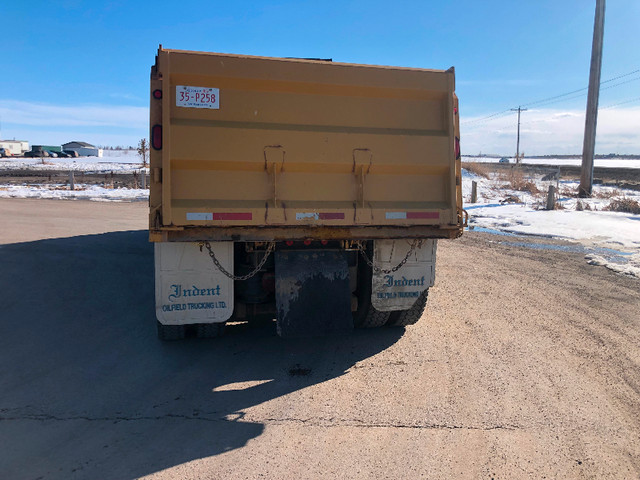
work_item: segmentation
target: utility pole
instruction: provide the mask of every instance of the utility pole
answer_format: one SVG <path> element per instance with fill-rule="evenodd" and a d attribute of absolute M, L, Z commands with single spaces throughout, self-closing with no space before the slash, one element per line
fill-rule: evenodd
<path fill-rule="evenodd" d="M 592 193 L 594 160 L 599 94 L 602 58 L 605 6 L 605 0 L 596 0 L 596 4 L 590 73 L 588 92 L 582 160 L 581 179 L 578 193 L 580 197 L 590 197 Z"/>
<path fill-rule="evenodd" d="M 511 109 L 511 111 L 517 111 L 518 113 L 517 135 L 517 146 L 516 159 L 516 163 L 520 163 L 519 152 L 520 132 L 520 117 L 521 111 L 527 111 L 526 107 L 522 109 L 520 105 L 517 109 Z"/>

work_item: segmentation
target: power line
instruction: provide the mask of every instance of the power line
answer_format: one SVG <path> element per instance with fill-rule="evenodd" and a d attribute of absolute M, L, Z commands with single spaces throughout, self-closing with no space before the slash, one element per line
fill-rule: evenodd
<path fill-rule="evenodd" d="M 505 112 L 507 114 L 511 114 L 511 109 L 508 109 L 503 111 L 499 112 L 493 114 L 479 119 L 475 119 L 467 121 L 460 123 L 463 124 L 481 122 L 500 116 L 504 116 Z"/>
<path fill-rule="evenodd" d="M 603 107 L 599 107 L 598 110 L 605 110 L 614 108 L 618 106 L 632 103 L 640 101 L 640 97 L 633 98 L 627 99 L 617 103 L 608 105 Z M 547 122 L 554 117 L 552 116 L 547 116 L 534 120 L 526 121 L 521 123 L 521 125 L 530 125 Z M 584 115 L 579 116 L 584 120 Z"/>
<path fill-rule="evenodd" d="M 523 104 L 521 106 L 529 107 L 533 105 L 543 106 L 563 101 L 579 98 L 585 94 L 581 92 L 587 92 L 588 87 L 575 90 L 543 99 Z M 480 123 L 491 120 L 497 117 L 504 116 L 505 113 L 510 113 L 512 109 L 508 109 L 477 119 L 469 120 L 461 123 L 461 125 Z M 601 85 L 612 82 L 635 74 L 640 73 L 640 69 L 637 69 L 600 82 Z M 640 77 L 632 79 L 602 88 L 602 90 L 616 87 L 634 81 L 640 80 Z M 580 93 L 580 95 L 573 96 L 570 98 L 563 98 L 575 94 Z"/>
<path fill-rule="evenodd" d="M 580 92 L 585 92 L 588 90 L 588 86 L 583 88 L 579 89 L 569 92 L 544 99 L 538 100 L 533 102 L 522 104 L 528 106 L 535 105 L 570 95 Z M 636 70 L 620 75 L 604 81 L 600 82 L 600 85 L 606 84 L 619 79 L 627 77 L 640 72 L 640 69 L 636 69 Z M 613 88 L 614 86 L 621 85 L 628 82 L 622 82 L 619 84 L 611 86 L 604 88 Z M 632 81 L 636 80 L 638 79 L 633 79 L 629 81 Z M 603 90 L 603 88 L 600 89 Z"/>
<path fill-rule="evenodd" d="M 583 89 L 582 93 L 570 97 L 548 101 L 543 103 L 537 102 L 538 107 L 546 106 L 557 103 L 583 97 L 587 93 L 587 89 Z M 600 90 L 601 91 L 617 87 L 618 86 L 626 84 L 631 82 L 640 80 L 640 77 L 635 78 L 604 87 L 601 87 Z M 606 82 L 602 82 L 601 85 L 604 83 Z M 557 96 L 553 98 L 558 98 Z M 532 104 L 528 104 L 529 106 Z"/>
<path fill-rule="evenodd" d="M 600 88 L 600 91 L 605 90 L 616 87 L 621 85 L 626 84 L 631 82 L 640 80 L 640 76 L 636 78 L 630 79 L 623 82 L 620 82 L 616 84 L 604 87 L 605 88 Z"/>
<path fill-rule="evenodd" d="M 600 110 L 610 109 L 618 106 L 626 104 L 635 102 L 640 101 L 640 97 L 636 97 L 636 98 L 629 99 L 615 104 L 609 105 L 605 107 L 601 107 Z"/>

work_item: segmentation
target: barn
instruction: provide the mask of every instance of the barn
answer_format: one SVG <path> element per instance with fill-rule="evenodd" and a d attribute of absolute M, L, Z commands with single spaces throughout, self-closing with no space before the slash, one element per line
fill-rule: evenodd
<path fill-rule="evenodd" d="M 79 156 L 92 156 L 103 157 L 103 150 L 85 142 L 73 141 L 62 145 L 64 151 L 73 151 L 77 152 Z"/>

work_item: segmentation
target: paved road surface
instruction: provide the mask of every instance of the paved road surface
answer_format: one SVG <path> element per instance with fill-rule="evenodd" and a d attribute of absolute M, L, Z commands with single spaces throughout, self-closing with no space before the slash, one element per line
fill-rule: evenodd
<path fill-rule="evenodd" d="M 162 343 L 156 339 L 153 312 L 152 249 L 145 239 L 146 205 L 0 199 L 0 288 L 3 300 L 0 311 L 0 479 L 267 478 L 403 478 L 639 478 L 640 467 L 640 282 L 586 264 L 580 254 L 514 248 L 499 244 L 499 237 L 474 233 L 439 244 L 437 281 L 430 294 L 428 314 L 414 328 L 359 331 L 350 336 L 309 341 L 286 341 L 275 336 L 273 324 L 237 325 L 222 339 Z"/>

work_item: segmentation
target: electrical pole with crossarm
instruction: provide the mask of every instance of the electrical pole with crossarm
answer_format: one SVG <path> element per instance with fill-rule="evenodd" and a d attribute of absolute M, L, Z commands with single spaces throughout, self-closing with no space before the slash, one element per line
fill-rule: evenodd
<path fill-rule="evenodd" d="M 517 135 L 517 144 L 516 159 L 516 163 L 520 163 L 519 151 L 520 135 L 520 117 L 521 111 L 527 111 L 527 109 L 520 106 L 516 109 L 511 109 L 511 111 L 517 111 L 518 113 Z"/>

